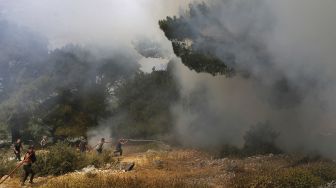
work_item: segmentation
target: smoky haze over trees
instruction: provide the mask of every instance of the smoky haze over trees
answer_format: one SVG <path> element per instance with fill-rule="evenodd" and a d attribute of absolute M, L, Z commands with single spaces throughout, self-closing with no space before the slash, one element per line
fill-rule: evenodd
<path fill-rule="evenodd" d="M 47 49 L 47 43 L 43 38 L 32 32 L 3 21 L 2 26 L 2 39 L 7 42 L 6 49 L 2 51 L 1 71 L 1 104 L 2 136 L 9 130 L 14 140 L 19 137 L 25 140 L 39 140 L 44 134 L 55 138 L 78 137 L 85 135 L 91 130 L 96 129 L 103 122 L 107 122 L 108 136 L 125 137 L 151 138 L 168 134 L 174 125 L 170 111 L 170 105 L 178 99 L 177 85 L 173 76 L 173 62 L 169 63 L 166 70 L 157 70 L 153 69 L 152 73 L 141 72 L 137 56 L 124 49 L 114 50 L 112 54 L 104 54 L 105 49 L 97 50 L 70 44 L 58 49 L 51 50 Z"/>
<path fill-rule="evenodd" d="M 335 103 L 336 85 L 334 56 L 336 27 L 333 21 L 335 17 L 329 7 L 335 7 L 335 2 L 306 0 L 273 2 L 265 0 L 234 0 L 196 1 L 185 7 L 191 1 L 103 1 L 94 8 L 90 1 L 81 1 L 80 6 L 66 1 L 50 1 L 20 5 L 12 2 L 0 7 L 0 13 L 5 17 L 0 23 L 0 104 L 1 132 L 11 130 L 14 137 L 23 136 L 27 139 L 38 139 L 44 134 L 60 137 L 77 137 L 97 129 L 108 130 L 108 136 L 118 137 L 159 138 L 175 138 L 180 144 L 202 147 L 208 147 L 230 144 L 242 147 L 254 148 L 243 142 L 244 138 L 254 138 L 254 126 L 266 124 L 270 134 L 259 140 L 257 145 L 266 141 L 285 150 L 318 151 L 327 155 L 335 155 Z M 140 61 L 149 62 L 153 60 L 169 62 L 165 70 L 142 71 Z M 75 16 L 71 13 L 74 7 L 79 8 Z M 264 135 L 264 130 L 258 129 L 257 134 Z M 276 140 L 268 139 L 274 133 Z M 51 15 L 44 13 L 50 8 Z M 95 14 L 86 14 L 87 9 Z M 245 135 L 251 133 L 251 137 Z"/>
<path fill-rule="evenodd" d="M 106 117 L 110 114 L 109 104 L 109 100 L 114 94 L 111 90 L 119 85 L 125 80 L 136 74 L 139 70 L 139 66 L 135 58 L 121 51 L 115 53 L 113 57 L 98 56 L 91 53 L 89 49 L 73 45 L 68 45 L 59 49 L 48 51 L 47 44 L 42 38 L 29 32 L 5 22 L 1 22 L 2 28 L 1 39 L 8 45 L 1 45 L 7 48 L 2 50 L 1 73 L 1 84 L 2 88 L 1 95 L 2 120 L 12 131 L 13 137 L 24 136 L 37 136 L 37 140 L 42 134 L 49 134 L 61 136 L 66 136 L 70 135 L 75 136 L 85 135 L 87 130 L 91 127 L 98 125 L 100 119 Z"/>
<path fill-rule="evenodd" d="M 328 70 L 334 69 L 334 58 L 331 52 L 332 47 L 335 43 L 330 32 L 326 37 L 321 34 L 329 30 L 335 31 L 335 25 L 329 20 L 336 17 L 328 7 L 336 5 L 328 1 L 319 6 L 313 1 L 291 1 L 273 2 L 260 0 L 250 1 L 219 0 L 205 3 L 197 3 L 190 5 L 189 10 L 182 14 L 159 21 L 160 28 L 165 32 L 165 36 L 171 41 L 175 53 L 189 69 L 194 70 L 200 74 L 193 73 L 181 66 L 176 74 L 182 85 L 182 102 L 175 106 L 178 132 L 185 144 L 210 146 L 220 143 L 229 143 L 243 146 L 244 139 L 243 135 L 254 125 L 267 122 L 279 133 L 277 144 L 285 150 L 316 151 L 331 155 L 335 155 L 335 149 L 332 143 L 335 141 L 334 126 L 335 120 L 330 115 L 335 113 L 335 109 L 329 105 L 334 103 L 334 98 L 330 96 L 335 94 L 335 85 L 328 81 L 336 79 Z M 307 11 L 325 12 L 319 15 Z M 315 22 L 325 20 L 324 24 Z"/>

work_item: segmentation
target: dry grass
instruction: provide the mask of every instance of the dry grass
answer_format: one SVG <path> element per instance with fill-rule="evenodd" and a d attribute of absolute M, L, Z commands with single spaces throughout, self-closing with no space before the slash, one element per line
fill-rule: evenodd
<path fill-rule="evenodd" d="M 205 157 L 203 153 L 192 150 L 164 151 L 152 151 L 144 152 L 142 153 L 130 154 L 126 157 L 122 157 L 119 159 L 123 162 L 135 162 L 136 164 L 134 171 L 124 173 L 113 171 L 105 171 L 93 174 L 91 173 L 84 174 L 74 173 L 48 180 L 48 181 L 39 187 L 53 187 L 211 187 L 203 180 L 211 174 L 208 169 L 204 169 L 196 167 L 193 161 Z M 158 161 L 162 161 L 162 167 L 158 167 L 156 163 Z"/>
<path fill-rule="evenodd" d="M 49 177 L 37 178 L 35 187 L 42 187 L 47 188 L 56 187 L 60 188 L 93 187 L 193 187 L 316 187 L 336 179 L 336 164 L 330 161 L 323 161 L 319 160 L 302 163 L 300 157 L 281 155 L 271 155 L 257 156 L 245 158 L 235 158 L 213 159 L 209 154 L 195 150 L 185 149 L 173 149 L 168 151 L 162 150 L 153 150 L 145 151 L 145 147 L 137 150 L 135 153 L 131 153 L 129 149 L 137 146 L 129 146 L 125 151 L 125 156 L 115 158 L 116 161 L 125 162 L 135 162 L 135 168 L 129 172 L 122 172 L 115 168 L 111 169 L 99 170 L 85 173 L 83 172 L 76 172 L 56 177 Z M 18 187 L 19 179 L 13 179 L 8 182 L 7 187 Z"/>
<path fill-rule="evenodd" d="M 100 173 L 98 174 L 82 174 L 70 175 L 53 179 L 49 181 L 45 184 L 39 187 L 46 188 L 62 187 L 81 188 L 86 188 L 99 187 L 103 188 L 116 187 L 134 188 L 145 187 L 205 187 L 207 186 L 196 183 L 188 183 L 184 181 L 181 177 L 170 177 L 159 175 L 153 176 L 141 175 L 137 175 L 131 174 L 127 175 L 107 174 Z"/>
<path fill-rule="evenodd" d="M 268 159 L 263 157 L 259 160 L 251 161 L 245 160 L 250 166 L 245 168 L 245 171 L 236 174 L 236 175 L 232 180 L 229 187 L 235 187 L 239 188 L 252 187 L 250 188 L 257 187 L 264 188 L 273 187 L 297 187 L 295 188 L 303 187 L 318 187 L 336 179 L 336 165 L 334 162 L 321 160 L 304 163 L 297 165 L 296 160 L 300 160 L 300 158 L 293 156 L 289 157 L 289 156 L 276 156 Z"/>
<path fill-rule="evenodd" d="M 19 163 L 15 160 L 10 160 L 10 158 L 14 158 L 14 154 L 13 154 L 12 150 L 5 150 L 1 149 L 0 152 L 1 153 L 0 158 L 0 178 L 5 175 L 17 165 Z"/>

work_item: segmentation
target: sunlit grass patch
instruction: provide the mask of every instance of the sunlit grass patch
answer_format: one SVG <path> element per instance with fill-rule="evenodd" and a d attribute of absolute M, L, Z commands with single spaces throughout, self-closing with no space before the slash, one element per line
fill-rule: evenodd
<path fill-rule="evenodd" d="M 102 174 L 98 174 L 94 176 L 88 176 L 84 174 L 78 174 L 56 178 L 49 181 L 45 184 L 39 187 L 46 188 L 52 188 L 56 187 L 61 188 L 61 187 L 82 188 L 88 188 L 97 187 L 104 188 L 104 187 L 108 188 L 112 187 L 129 188 L 152 187 L 160 188 L 161 187 L 196 187 L 194 188 L 201 187 L 207 187 L 207 186 L 197 183 L 183 181 L 185 180 L 181 177 L 168 177 L 160 176 L 156 177 L 150 176 L 151 177 L 146 176 L 142 176 L 141 174 L 135 176 L 131 175 L 127 175 L 123 176 L 119 175 L 112 175 L 110 174 L 106 175 Z"/>

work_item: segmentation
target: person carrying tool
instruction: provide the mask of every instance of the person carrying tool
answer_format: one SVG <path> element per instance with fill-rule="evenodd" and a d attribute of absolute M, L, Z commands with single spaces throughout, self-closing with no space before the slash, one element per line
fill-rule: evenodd
<path fill-rule="evenodd" d="M 106 142 L 105 139 L 106 138 L 101 138 L 101 141 L 94 147 L 99 155 L 100 154 L 101 154 L 103 150 L 103 145 L 106 143 L 110 143 L 111 142 Z"/>
<path fill-rule="evenodd" d="M 116 145 L 116 147 L 114 153 L 115 154 L 119 153 L 120 156 L 122 156 L 123 150 L 122 149 L 122 145 L 127 143 L 129 141 L 125 139 L 119 139 Z"/>
<path fill-rule="evenodd" d="M 15 144 L 14 142 L 14 146 L 13 150 L 14 148 L 14 153 L 16 157 L 17 160 L 20 161 L 21 161 L 21 151 L 23 148 L 22 143 L 20 138 L 18 139 L 17 140 Z"/>
<path fill-rule="evenodd" d="M 21 185 L 25 185 L 24 184 L 29 175 L 31 175 L 29 183 L 31 184 L 33 183 L 33 179 L 35 174 L 32 169 L 32 165 L 36 160 L 35 152 L 34 150 L 34 146 L 30 146 L 28 149 L 28 150 L 24 157 L 23 163 L 23 167 L 24 173 L 22 177 L 22 180 Z"/>

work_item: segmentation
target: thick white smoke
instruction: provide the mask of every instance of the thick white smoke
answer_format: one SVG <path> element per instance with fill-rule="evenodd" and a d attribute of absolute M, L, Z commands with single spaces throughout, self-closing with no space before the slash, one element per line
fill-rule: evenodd
<path fill-rule="evenodd" d="M 165 40 L 162 33 L 157 25 L 158 20 L 164 18 L 169 15 L 174 15 L 179 13 L 179 9 L 188 5 L 189 0 L 184 0 L 180 1 L 176 0 L 169 1 L 159 0 L 103 0 L 99 1 L 81 0 L 68 1 L 66 0 L 43 0 L 23 1 L 1 0 L 0 10 L 3 17 L 13 22 L 27 27 L 49 38 L 51 47 L 58 47 L 68 43 L 103 45 L 112 46 L 127 45 L 131 45 L 132 40 L 138 39 L 140 37 L 145 37 L 160 41 L 164 47 L 170 46 L 169 42 Z"/>
<path fill-rule="evenodd" d="M 24 1 L 0 0 L 0 14 L 2 18 L 19 25 L 26 27 L 35 32 L 47 37 L 49 40 L 49 49 L 59 48 L 67 44 L 72 43 L 87 46 L 99 46 L 103 48 L 110 48 L 110 51 L 127 48 L 131 51 L 135 51 L 133 46 L 135 41 L 142 39 L 148 39 L 158 44 L 161 50 L 165 52 L 165 56 L 173 55 L 170 42 L 165 38 L 163 33 L 158 26 L 158 20 L 170 15 L 175 15 L 187 7 L 191 0 L 172 0 L 168 1 L 162 0 L 102 0 L 98 1 L 84 0 L 76 0 L 72 1 L 64 0 L 42 0 Z M 149 71 L 154 65 L 160 66 L 168 61 L 146 58 L 139 56 L 139 61 L 143 66 L 142 70 Z"/>
<path fill-rule="evenodd" d="M 223 76 L 213 77 L 204 73 L 198 74 L 182 66 L 178 68 L 177 76 L 182 86 L 183 102 L 175 107 L 177 119 L 177 131 L 186 144 L 217 145 L 224 142 L 239 145 L 243 143 L 244 132 L 257 123 L 267 121 L 280 133 L 279 144 L 283 149 L 292 150 L 318 151 L 327 155 L 336 155 L 336 148 L 332 145 L 336 141 L 335 128 L 336 116 L 335 105 L 336 77 L 334 73 L 335 67 L 336 24 L 334 22 L 336 15 L 333 10 L 336 6 L 336 1 L 305 1 L 301 0 L 291 1 L 261 1 L 257 0 L 249 1 L 209 1 L 210 13 L 207 19 L 199 18 L 193 24 L 200 22 L 204 24 L 214 23 L 212 19 L 217 20 L 218 25 L 210 25 L 201 33 L 218 40 L 214 43 L 210 43 L 201 41 L 199 48 L 206 46 L 212 47 L 218 57 L 227 52 L 234 53 L 236 66 L 241 70 L 247 70 L 251 75 L 248 79 L 238 76 L 228 79 Z M 252 43 L 264 50 L 260 53 L 248 45 Z M 195 103 L 191 107 L 187 101 L 191 99 Z M 277 85 L 281 80 L 285 80 L 284 85 Z M 247 41 L 241 40 L 242 36 L 246 37 Z M 223 45 L 219 40 L 227 41 Z M 199 97 L 195 99 L 195 95 Z"/>
<path fill-rule="evenodd" d="M 72 1 L 64 0 L 42 0 L 24 1 L 0 0 L 0 20 L 4 20 L 9 23 L 34 32 L 45 37 L 49 43 L 49 49 L 52 50 L 63 47 L 68 44 L 73 44 L 83 46 L 87 49 L 91 50 L 91 53 L 99 59 L 109 58 L 111 57 L 118 60 L 118 55 L 124 54 L 130 58 L 121 57 L 120 62 L 137 60 L 142 65 L 142 69 L 146 71 L 151 70 L 154 65 L 163 66 L 168 60 L 149 58 L 141 56 L 136 50 L 137 41 L 148 40 L 163 52 L 164 57 L 169 57 L 173 55 L 170 42 L 165 38 L 163 33 L 158 26 L 158 20 L 164 18 L 169 15 L 173 15 L 177 14 L 189 4 L 190 0 L 174 0 L 170 1 L 160 0 L 103 0 L 99 1 L 85 0 L 76 0 Z M 100 127 L 89 131 L 88 134 L 90 143 L 96 143 L 101 137 L 110 138 L 111 134 L 106 127 L 111 127 L 104 122 L 102 122 Z M 31 45 L 31 51 L 36 49 Z"/>
<path fill-rule="evenodd" d="M 243 141 L 243 134 L 250 126 L 260 122 L 269 121 L 280 133 L 279 143 L 283 148 L 292 149 L 318 150 L 322 153 L 332 155 L 336 154 L 335 141 L 336 99 L 335 55 L 336 43 L 336 16 L 334 12 L 336 0 L 283 0 L 279 1 L 267 0 L 208 0 L 212 16 L 221 22 L 207 26 L 203 34 L 215 37 L 218 41 L 230 39 L 232 46 L 221 46 L 219 41 L 216 53 L 220 58 L 224 51 L 228 51 L 236 55 L 239 68 L 249 71 L 252 75 L 249 80 L 239 75 L 229 79 L 223 76 L 214 77 L 205 73 L 197 74 L 181 64 L 176 68 L 176 78 L 180 82 L 183 101 L 171 109 L 176 115 L 176 133 L 185 144 L 206 146 L 220 144 L 224 142 L 241 145 Z M 102 0 L 98 1 L 86 0 L 34 0 L 30 1 L 8 0 L 0 0 L 0 17 L 48 37 L 50 49 L 58 48 L 68 43 L 73 43 L 89 46 L 109 47 L 111 53 L 116 49 L 128 49 L 134 54 L 134 41 L 145 38 L 151 40 L 161 48 L 166 58 L 171 58 L 173 54 L 171 44 L 164 36 L 158 25 L 158 20 L 169 16 L 183 14 L 191 0 Z M 236 40 L 231 36 L 223 35 L 230 32 L 234 36 L 245 35 L 265 51 L 268 60 L 266 68 L 259 60 L 253 49 Z M 274 92 L 273 84 L 283 78 L 287 81 L 295 92 L 283 93 Z M 154 62 L 150 59 L 139 57 L 140 62 Z M 199 20 L 206 22 L 210 20 Z"/>

